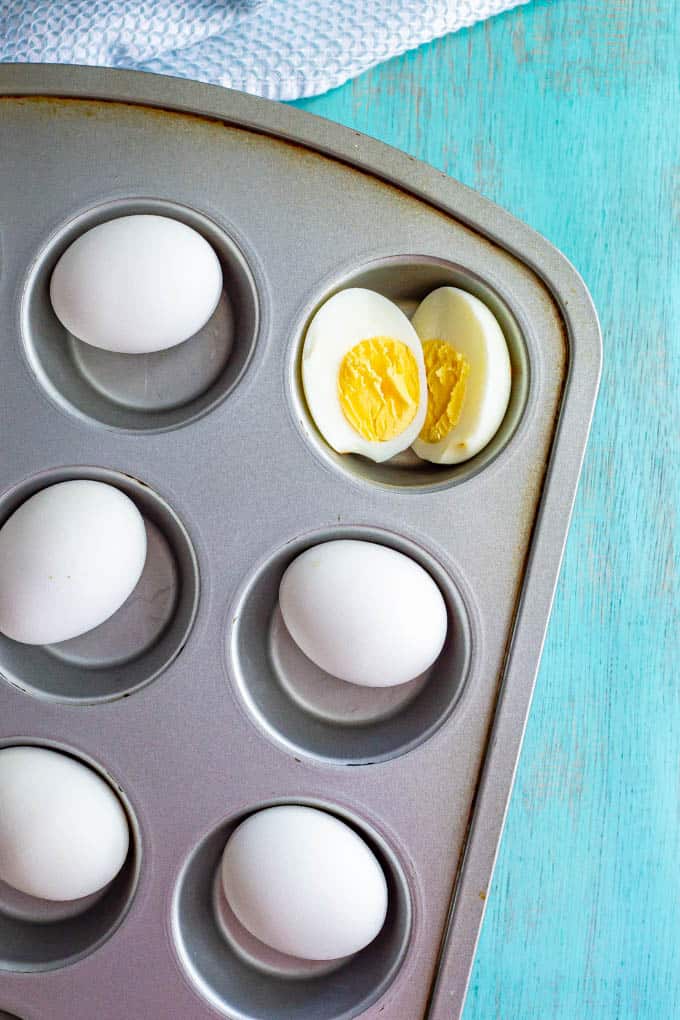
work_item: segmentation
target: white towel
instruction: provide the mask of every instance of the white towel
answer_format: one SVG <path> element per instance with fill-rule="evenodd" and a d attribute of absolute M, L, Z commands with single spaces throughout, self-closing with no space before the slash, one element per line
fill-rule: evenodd
<path fill-rule="evenodd" d="M 530 0 L 295 0 L 0 0 L 0 62 L 49 62 L 85 64 L 153 71 L 218 84 L 276 99 L 291 99 L 322 93 L 386 59 Z"/>

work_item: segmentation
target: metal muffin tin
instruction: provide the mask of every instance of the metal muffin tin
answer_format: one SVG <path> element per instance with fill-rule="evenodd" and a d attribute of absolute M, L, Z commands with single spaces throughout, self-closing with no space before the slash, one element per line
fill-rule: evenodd
<path fill-rule="evenodd" d="M 273 103 L 185 81 L 109 70 L 8 65 L 0 67 L 0 436 L 0 521 L 41 486 L 69 477 L 102 478 L 120 487 L 136 501 L 148 523 L 150 555 L 141 587 L 116 617 L 82 639 L 39 650 L 0 639 L 0 741 L 57 747 L 98 768 L 121 793 L 131 821 L 132 849 L 124 870 L 102 895 L 61 914 L 0 887 L 0 1010 L 24 1020 L 118 1020 L 124 1017 L 260 1020 L 454 1020 L 462 1006 L 534 683 L 599 380 L 601 351 L 597 319 L 585 286 L 564 257 L 528 227 L 446 176 L 359 134 Z M 305 325 L 319 302 L 348 283 L 374 287 L 411 309 L 430 289 L 452 281 L 485 299 L 503 324 L 513 364 L 513 394 L 506 421 L 489 448 L 467 464 L 443 469 L 408 457 L 386 466 L 334 454 L 319 437 L 303 403 L 298 362 Z M 339 969 L 286 973 L 285 961 L 256 959 L 224 927 L 213 874 L 228 833 L 242 817 L 265 804 L 314 803 L 338 814 L 364 835 L 383 863 L 390 889 L 388 922 L 374 943 Z M 449 639 L 433 671 L 406 693 L 355 690 L 318 674 L 290 644 L 276 610 L 278 580 L 288 561 L 309 544 L 347 535 L 377 541 L 409 553 L 436 577 L 449 609 Z M 173 351 L 134 359 L 92 351 L 65 334 L 50 308 L 47 290 L 51 268 L 70 240 L 91 224 L 133 211 L 160 211 L 190 223 L 213 243 L 224 268 L 226 294 L 202 333 Z"/>

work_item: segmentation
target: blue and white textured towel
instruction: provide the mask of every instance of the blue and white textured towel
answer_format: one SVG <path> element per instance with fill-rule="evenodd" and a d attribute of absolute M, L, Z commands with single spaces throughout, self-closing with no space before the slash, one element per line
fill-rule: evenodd
<path fill-rule="evenodd" d="M 382 61 L 431 40 L 518 5 L 529 0 L 271 0 L 0 0 L 0 62 L 50 62 L 85 64 L 154 71 L 219 84 L 275 99 L 290 99 L 322 93 Z"/>

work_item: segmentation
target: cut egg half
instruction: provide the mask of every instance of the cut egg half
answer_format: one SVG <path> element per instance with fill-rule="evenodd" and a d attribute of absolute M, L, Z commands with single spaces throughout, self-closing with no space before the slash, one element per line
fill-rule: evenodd
<path fill-rule="evenodd" d="M 311 416 L 326 442 L 339 453 L 357 453 L 377 462 L 387 461 L 412 445 L 423 427 L 427 410 L 425 365 L 422 346 L 415 330 L 405 315 L 392 301 L 373 291 L 361 288 L 348 288 L 329 298 L 315 314 L 307 330 L 302 353 L 302 379 L 305 397 Z"/>
<path fill-rule="evenodd" d="M 486 305 L 473 295 L 458 288 L 445 285 L 430 293 L 418 306 L 412 321 L 422 343 L 427 382 L 427 411 L 423 426 L 413 446 L 414 452 L 422 459 L 439 464 L 454 464 L 468 460 L 482 450 L 497 432 L 506 413 L 511 391 L 511 366 L 506 341 L 496 318 Z"/>

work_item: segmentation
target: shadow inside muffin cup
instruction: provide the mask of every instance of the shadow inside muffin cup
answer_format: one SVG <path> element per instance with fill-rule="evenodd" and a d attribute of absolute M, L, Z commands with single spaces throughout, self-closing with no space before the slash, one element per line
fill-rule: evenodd
<path fill-rule="evenodd" d="M 78 637 L 52 645 L 32 645 L 20 643 L 0 633 L 0 677 L 24 692 L 51 700 L 86 705 L 109 701 L 128 696 L 154 679 L 175 659 L 186 643 L 196 615 L 199 596 L 199 579 L 197 558 L 185 527 L 170 506 L 148 486 L 131 476 L 105 468 L 75 466 L 49 470 L 27 479 L 0 496 L 0 528 L 20 505 L 40 490 L 64 481 L 87 479 L 103 482 L 117 488 L 131 499 L 143 517 L 147 534 L 147 552 L 144 570 L 133 592 L 117 612 L 99 626 Z"/>
<path fill-rule="evenodd" d="M 289 386 L 295 419 L 305 440 L 324 463 L 356 481 L 370 483 L 382 488 L 402 490 L 406 492 L 432 492 L 461 483 L 476 475 L 499 456 L 513 437 L 522 419 L 528 399 L 531 377 L 528 349 L 520 325 L 506 302 L 484 280 L 460 266 L 435 257 L 410 255 L 396 255 L 391 257 L 376 259 L 348 273 L 321 294 L 307 311 L 295 335 L 289 365 Z M 469 460 L 457 464 L 439 465 L 422 460 L 410 449 L 385 462 L 379 464 L 357 454 L 338 454 L 325 440 L 317 428 L 307 406 L 302 381 L 302 353 L 307 329 L 315 313 L 331 296 L 344 289 L 358 287 L 375 291 L 395 302 L 410 319 L 419 303 L 434 290 L 443 286 L 454 286 L 472 294 L 487 306 L 497 319 L 506 341 L 511 364 L 511 390 L 509 403 L 500 427 L 485 447 Z"/>
<path fill-rule="evenodd" d="M 0 913 L 15 920 L 37 924 L 44 924 L 63 921 L 82 914 L 104 897 L 110 885 L 108 885 L 88 896 L 74 900 L 64 901 L 45 900 L 23 893 L 0 880 Z"/>
<path fill-rule="evenodd" d="M 249 965 L 271 976 L 282 978 L 308 979 L 329 974 L 343 966 L 352 958 L 348 956 L 342 959 L 317 961 L 306 960 L 285 954 L 273 949 L 262 942 L 242 925 L 231 908 L 224 893 L 221 877 L 221 870 L 218 866 L 215 872 L 213 887 L 213 914 L 221 934 L 234 952 Z"/>
<path fill-rule="evenodd" d="M 42 900 L 22 893 L 0 882 L 0 971 L 34 973 L 58 969 L 84 958 L 106 941 L 121 925 L 131 906 L 137 887 L 141 869 L 142 851 L 140 830 L 132 805 L 120 788 L 95 761 L 53 741 L 9 738 L 0 741 L 0 750 L 17 746 L 46 748 L 65 754 L 98 774 L 111 788 L 124 809 L 129 827 L 130 845 L 123 867 L 108 885 L 89 896 L 62 903 Z"/>
<path fill-rule="evenodd" d="M 409 884 L 397 854 L 380 834 L 351 812 L 325 802 L 291 798 L 259 804 L 245 814 L 225 820 L 204 837 L 187 858 L 175 888 L 172 909 L 172 928 L 175 947 L 181 964 L 198 993 L 220 1014 L 235 1020 L 352 1020 L 380 998 L 394 979 L 406 955 L 412 935 L 413 909 Z M 226 918 L 216 880 L 225 846 L 231 833 L 249 815 L 264 808 L 286 803 L 308 806 L 329 812 L 354 829 L 374 853 L 386 877 L 388 892 L 388 910 L 382 930 L 369 946 L 345 960 L 317 964 L 284 956 L 260 945 Z"/>
<path fill-rule="evenodd" d="M 255 723 L 274 741 L 285 745 L 290 751 L 340 765 L 363 765 L 391 759 L 409 751 L 431 736 L 450 716 L 461 697 L 470 669 L 472 650 L 470 619 L 463 596 L 450 572 L 414 542 L 389 531 L 363 526 L 331 528 L 305 535 L 276 550 L 249 575 L 230 610 L 227 643 L 228 669 L 242 702 Z M 277 601 L 281 578 L 291 562 L 309 547 L 339 539 L 352 539 L 377 543 L 407 555 L 431 575 L 443 596 L 447 612 L 447 635 L 443 649 L 427 673 L 408 683 L 390 688 L 365 688 L 334 678 L 310 661 L 298 648 L 285 628 Z"/>
<path fill-rule="evenodd" d="M 35 376 L 51 400 L 66 411 L 109 428 L 138 432 L 161 431 L 187 425 L 218 405 L 236 387 L 251 360 L 257 339 L 260 319 L 258 290 L 245 256 L 226 230 L 198 211 L 173 202 L 147 198 L 129 198 L 98 205 L 65 224 L 46 243 L 30 270 L 23 294 L 21 317 L 24 351 Z M 147 354 L 125 354 L 97 349 L 70 334 L 55 315 L 50 298 L 50 280 L 56 263 L 72 242 L 92 227 L 121 216 L 148 214 L 170 217 L 196 230 L 212 246 L 221 264 L 224 284 L 221 298 L 211 318 L 196 334 L 175 347 Z"/>

